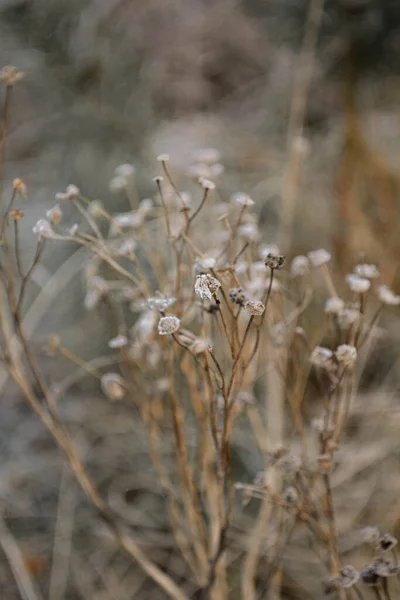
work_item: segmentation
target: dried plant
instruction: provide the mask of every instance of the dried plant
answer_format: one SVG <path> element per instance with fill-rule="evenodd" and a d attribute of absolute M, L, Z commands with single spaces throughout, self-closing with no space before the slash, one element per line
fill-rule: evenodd
<path fill-rule="evenodd" d="M 27 189 L 23 182 L 15 179 L 11 198 L 5 200 L 1 228 L 1 275 L 0 296 L 1 362 L 65 456 L 79 484 L 119 544 L 167 596 L 180 600 L 191 598 L 220 600 L 237 597 L 254 600 L 283 584 L 283 560 L 294 536 L 299 535 L 311 543 L 326 571 L 326 590 L 347 597 L 367 598 L 371 590 L 379 598 L 392 598 L 388 578 L 399 573 L 395 551 L 396 539 L 373 529 L 367 541 L 375 550 L 374 560 L 362 569 L 344 564 L 339 545 L 332 476 L 353 407 L 360 375 L 377 328 L 377 320 L 385 305 L 398 307 L 400 297 L 380 281 L 376 265 L 361 264 L 347 278 L 346 298 L 341 298 L 329 268 L 331 254 L 322 248 L 294 258 L 287 270 L 285 257 L 275 245 L 264 242 L 253 200 L 245 193 L 228 194 L 218 151 L 205 148 L 198 153 L 187 177 L 191 192 L 182 191 L 169 168 L 167 154 L 159 155 L 160 173 L 154 177 L 154 197 L 144 199 L 132 210 L 112 216 L 98 200 L 90 200 L 73 184 L 56 196 L 57 204 L 32 228 L 38 244 L 30 265 L 22 265 L 20 223 L 24 216 L 17 203 L 26 201 Z M 93 312 L 100 305 L 108 306 L 115 331 L 108 345 L 115 353 L 115 365 L 109 371 L 75 355 L 55 333 L 48 340 L 47 353 L 54 358 L 61 354 L 97 381 L 109 402 L 133 404 L 145 428 L 152 462 L 168 504 L 168 517 L 176 552 L 185 564 L 180 579 L 151 559 L 132 532 L 101 496 L 60 416 L 59 406 L 68 389 L 46 379 L 24 329 L 25 297 L 32 274 L 47 247 L 65 242 L 76 244 L 88 252 L 84 268 L 86 309 Z M 236 479 L 232 449 L 244 423 L 250 426 L 248 444 L 264 465 L 252 482 Z M 135 171 L 131 165 L 119 166 L 110 187 L 131 202 Z M 1 135 L 1 151 L 5 145 L 12 87 L 23 75 L 7 67 L 1 72 L 7 95 Z M 326 285 L 326 303 L 321 320 L 327 324 L 317 340 L 310 318 L 319 304 L 319 279 Z M 306 397 L 312 383 L 317 387 L 318 416 L 312 423 Z M 242 516 L 250 500 L 259 507 L 244 531 Z M 64 221 L 63 204 L 74 206 L 79 223 Z"/>

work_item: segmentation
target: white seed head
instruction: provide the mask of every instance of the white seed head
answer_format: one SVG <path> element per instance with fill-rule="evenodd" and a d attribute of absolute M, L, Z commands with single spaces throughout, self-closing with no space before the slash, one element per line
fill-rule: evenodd
<path fill-rule="evenodd" d="M 231 195 L 231 202 L 238 205 L 242 207 L 249 207 L 254 205 L 255 203 L 253 199 L 248 195 L 242 192 L 238 192 Z"/>
<path fill-rule="evenodd" d="M 165 153 L 162 153 L 157 156 L 157 160 L 160 162 L 168 162 L 170 158 L 169 154 Z"/>
<path fill-rule="evenodd" d="M 44 219 L 40 219 L 35 225 L 32 229 L 33 233 L 37 235 L 39 239 L 44 239 L 42 238 L 50 239 L 55 237 L 55 233 L 52 228 L 50 222 Z"/>
<path fill-rule="evenodd" d="M 216 187 L 214 182 L 206 178 L 202 177 L 200 177 L 199 180 L 200 185 L 205 189 L 208 190 L 214 190 L 215 188 Z"/>
<path fill-rule="evenodd" d="M 353 346 L 347 344 L 343 344 L 338 346 L 335 352 L 335 356 L 337 361 L 347 367 L 353 367 L 357 358 L 357 349 Z"/>
<path fill-rule="evenodd" d="M 156 310 L 160 312 L 164 312 L 172 305 L 176 302 L 176 297 L 167 297 L 161 294 L 148 298 L 147 303 L 148 307 L 153 310 Z"/>
<path fill-rule="evenodd" d="M 125 387 L 124 381 L 119 374 L 110 372 L 102 375 L 101 380 L 101 386 L 104 393 L 110 401 L 120 400 L 124 397 L 126 392 Z"/>
<path fill-rule="evenodd" d="M 250 300 L 245 302 L 244 307 L 245 310 L 248 316 L 257 316 L 262 315 L 265 309 L 265 308 L 264 304 L 260 301 L 256 300 Z"/>
<path fill-rule="evenodd" d="M 320 346 L 316 346 L 312 352 L 310 358 L 311 363 L 318 367 L 330 367 L 332 364 L 333 352 L 329 349 L 325 347 Z"/>
<path fill-rule="evenodd" d="M 195 261 L 193 265 L 192 271 L 193 275 L 201 274 L 210 269 L 213 269 L 216 265 L 216 260 L 214 257 L 210 257 L 204 256 L 205 257 L 197 258 Z"/>
<path fill-rule="evenodd" d="M 400 305 L 400 296 L 395 294 L 388 286 L 384 285 L 383 285 L 378 288 L 378 297 L 380 301 L 384 304 L 395 306 L 396 306 Z"/>
<path fill-rule="evenodd" d="M 115 171 L 115 175 L 117 176 L 121 176 L 127 179 L 131 178 L 134 176 L 135 172 L 135 167 L 131 164 L 125 163 L 116 167 Z"/>
<path fill-rule="evenodd" d="M 357 304 L 352 305 L 350 304 L 343 309 L 338 315 L 338 321 L 340 328 L 344 330 L 348 329 L 356 323 L 361 319 L 360 306 Z"/>
<path fill-rule="evenodd" d="M 354 270 L 355 274 L 362 278 L 373 279 L 377 278 L 380 274 L 378 269 L 376 265 L 372 264 L 357 264 Z"/>
<path fill-rule="evenodd" d="M 346 275 L 346 281 L 351 291 L 355 293 L 361 294 L 366 293 L 369 289 L 371 284 L 369 279 L 363 278 L 357 275 L 353 274 Z"/>
<path fill-rule="evenodd" d="M 167 335 L 172 334 L 179 330 L 180 326 L 180 320 L 175 316 L 166 316 L 160 318 L 158 325 L 158 331 L 160 335 Z"/>
<path fill-rule="evenodd" d="M 208 299 L 209 301 L 213 301 L 213 295 L 218 289 L 221 285 L 219 281 L 210 274 L 201 274 L 196 277 L 194 288 L 195 293 L 202 299 Z"/>
<path fill-rule="evenodd" d="M 307 256 L 301 255 L 297 255 L 292 261 L 290 269 L 290 273 L 292 277 L 301 277 L 305 275 L 309 272 L 310 265 Z"/>
<path fill-rule="evenodd" d="M 259 256 L 261 260 L 265 262 L 266 259 L 269 254 L 277 255 L 281 254 L 279 249 L 277 245 L 275 244 L 261 244 L 259 248 Z"/>
<path fill-rule="evenodd" d="M 312 251 L 308 253 L 308 257 L 310 262 L 313 267 L 318 267 L 328 263 L 331 259 L 331 255 L 327 250 L 323 249 L 317 249 L 319 250 Z"/>
<path fill-rule="evenodd" d="M 80 190 L 77 186 L 73 184 L 69 184 L 66 188 L 66 193 L 68 197 L 68 199 L 77 199 L 80 195 Z"/>
<path fill-rule="evenodd" d="M 325 312 L 328 314 L 336 314 L 336 315 L 340 314 L 343 310 L 345 306 L 345 303 L 342 299 L 338 297 L 331 297 L 326 301 L 325 308 Z"/>

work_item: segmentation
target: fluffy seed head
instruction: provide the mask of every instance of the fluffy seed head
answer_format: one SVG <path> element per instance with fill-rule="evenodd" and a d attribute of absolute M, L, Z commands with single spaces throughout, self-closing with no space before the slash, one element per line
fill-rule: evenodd
<path fill-rule="evenodd" d="M 347 367 L 353 367 L 357 358 L 357 349 L 353 346 L 346 344 L 342 344 L 336 349 L 335 356 L 337 361 Z"/>
<path fill-rule="evenodd" d="M 180 326 L 180 320 L 175 316 L 165 316 L 160 319 L 158 325 L 158 331 L 160 335 L 169 335 L 174 333 L 179 330 Z"/>
<path fill-rule="evenodd" d="M 308 256 L 309 260 L 313 267 L 318 267 L 323 265 L 327 263 L 331 260 L 331 255 L 327 250 L 323 249 L 317 249 L 319 250 L 312 251 L 308 253 Z"/>
<path fill-rule="evenodd" d="M 379 277 L 379 271 L 376 265 L 372 264 L 357 264 L 354 270 L 355 274 L 362 278 L 373 279 Z"/>
<path fill-rule="evenodd" d="M 313 351 L 310 357 L 310 360 L 312 364 L 318 367 L 330 367 L 332 363 L 333 353 L 330 349 L 320 346 L 316 346 Z"/>
<path fill-rule="evenodd" d="M 262 315 L 265 309 L 265 308 L 264 304 L 260 301 L 254 300 L 249 300 L 251 301 L 246 301 L 244 305 L 245 310 L 248 316 L 257 316 Z"/>
<path fill-rule="evenodd" d="M 369 279 L 363 278 L 354 274 L 350 274 L 346 276 L 347 285 L 348 284 L 351 291 L 358 294 L 362 294 L 366 293 L 369 289 L 371 284 Z"/>
<path fill-rule="evenodd" d="M 307 256 L 299 255 L 294 258 L 291 264 L 290 271 L 292 277 L 301 277 L 307 274 L 309 271 L 310 264 Z"/>

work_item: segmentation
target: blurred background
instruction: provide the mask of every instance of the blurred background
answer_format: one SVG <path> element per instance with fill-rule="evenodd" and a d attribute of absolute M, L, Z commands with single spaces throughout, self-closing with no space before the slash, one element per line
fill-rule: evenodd
<path fill-rule="evenodd" d="M 217 147 L 225 167 L 223 183 L 230 190 L 244 189 L 256 201 L 267 243 L 278 242 L 288 255 L 326 246 L 333 252 L 338 275 L 360 260 L 378 262 L 388 284 L 398 285 L 397 270 L 400 253 L 400 3 L 396 0 L 246 0 L 37 0 L 0 0 L 0 53 L 2 65 L 11 64 L 26 72 L 23 82 L 14 89 L 6 157 L 6 190 L 18 176 L 28 185 L 23 252 L 28 256 L 35 244 L 31 226 L 54 205 L 54 195 L 73 182 L 90 198 L 100 198 L 110 212 L 126 209 L 125 200 L 108 189 L 116 165 L 134 164 L 139 198 L 154 195 L 153 177 L 159 170 L 155 155 L 167 151 L 178 181 L 185 177 L 194 151 L 202 147 Z M 62 586 L 64 598 L 163 598 L 158 589 L 146 596 L 138 572 L 131 573 L 125 560 L 110 546 L 106 552 L 95 551 L 98 535 L 107 548 L 107 538 L 71 481 L 52 444 L 3 376 L 2 389 L 0 503 L 8 518 L 8 530 L 0 530 L 0 539 L 17 536 L 29 569 L 45 590 L 54 575 L 50 567 L 55 527 L 68 539 L 88 545 L 71 558 L 71 582 Z M 127 511 L 135 527 L 144 501 L 157 512 L 160 500 L 146 472 L 149 464 L 144 436 L 131 412 L 115 414 L 105 401 L 100 410 L 92 388 L 81 381 L 63 411 L 83 448 L 95 452 L 90 466 L 118 510 Z M 84 313 L 79 301 L 83 294 L 81 278 L 76 276 L 82 261 L 67 245 L 45 253 L 43 264 L 36 270 L 32 302 L 56 271 L 71 260 L 45 293 L 31 318 L 31 335 L 50 379 L 55 365 L 41 351 L 45 336 L 57 326 L 67 346 L 89 355 L 99 342 L 93 334 L 108 328 L 101 316 Z M 379 386 L 397 360 L 399 319 L 391 321 L 392 336 L 384 341 L 366 391 L 377 402 L 390 402 Z M 388 526 L 400 517 L 394 508 L 400 486 L 398 479 L 383 482 L 371 506 Z M 393 420 L 387 435 L 387 447 L 367 456 L 363 470 L 397 452 L 398 427 Z M 0 597 L 9 600 L 20 597 L 4 555 L 0 560 Z M 138 471 L 132 484 L 133 508 L 123 504 L 117 490 L 125 489 L 134 464 Z M 361 478 L 360 498 L 378 483 L 373 468 L 374 485 L 367 476 Z M 50 585 L 50 600 L 59 600 L 57 578 Z M 165 526 L 162 518 L 155 524 L 149 516 L 148 532 Z M 60 364 L 56 376 L 68 374 L 69 364 Z M 129 585 L 119 580 L 127 573 Z"/>

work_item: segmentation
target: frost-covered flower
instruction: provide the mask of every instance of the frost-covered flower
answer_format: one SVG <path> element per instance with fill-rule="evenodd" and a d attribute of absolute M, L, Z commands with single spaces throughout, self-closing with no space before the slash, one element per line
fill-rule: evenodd
<path fill-rule="evenodd" d="M 206 190 L 214 190 L 216 186 L 214 182 L 204 177 L 200 177 L 199 180 L 200 185 Z"/>
<path fill-rule="evenodd" d="M 216 259 L 213 257 L 209 257 L 206 256 L 198 258 L 194 262 L 192 271 L 193 275 L 201 274 L 210 269 L 213 269 L 216 265 Z"/>
<path fill-rule="evenodd" d="M 290 273 L 292 277 L 301 277 L 305 275 L 309 272 L 310 265 L 309 260 L 306 255 L 297 255 L 292 261 L 290 269 Z"/>
<path fill-rule="evenodd" d="M 244 305 L 245 310 L 248 316 L 257 316 L 262 315 L 265 309 L 265 308 L 264 304 L 260 301 L 254 300 L 249 300 L 251 301 L 246 301 Z"/>
<path fill-rule="evenodd" d="M 70 184 L 66 187 L 66 191 L 63 193 L 57 193 L 55 197 L 56 197 L 56 200 L 67 200 L 76 199 L 80 196 L 80 192 L 79 188 L 75 185 L 74 184 Z"/>
<path fill-rule="evenodd" d="M 166 316 L 160 318 L 158 325 L 158 333 L 161 335 L 169 335 L 174 333 L 179 330 L 180 326 L 180 319 L 175 316 Z"/>
<path fill-rule="evenodd" d="M 211 301 L 213 300 L 213 295 L 218 289 L 221 285 L 219 281 L 214 277 L 209 274 L 200 274 L 196 278 L 194 289 L 196 294 L 200 296 L 201 299 L 207 299 Z"/>
<path fill-rule="evenodd" d="M 330 367 L 332 364 L 333 352 L 329 349 L 325 347 L 320 346 L 316 346 L 312 352 L 310 358 L 311 363 L 318 367 Z"/>
<path fill-rule="evenodd" d="M 109 340 L 108 345 L 109 347 L 114 349 L 123 347 L 127 345 L 128 344 L 128 340 L 126 336 L 121 334 Z"/>
<path fill-rule="evenodd" d="M 231 202 L 238 205 L 242 207 L 249 207 L 254 205 L 255 203 L 253 199 L 245 193 L 241 192 L 238 192 L 231 195 Z"/>
<path fill-rule="evenodd" d="M 243 306 L 246 300 L 246 294 L 243 288 L 241 287 L 234 287 L 236 288 L 231 288 L 229 291 L 229 296 L 231 301 L 236 304 L 240 306 Z"/>
<path fill-rule="evenodd" d="M 278 255 L 271 253 L 269 253 L 266 258 L 265 261 L 265 265 L 268 267 L 272 270 L 280 270 L 283 268 L 285 261 L 285 255 Z"/>
<path fill-rule="evenodd" d="M 346 344 L 341 344 L 343 345 L 338 346 L 335 352 L 335 356 L 337 361 L 345 366 L 350 367 L 354 366 L 355 362 L 357 358 L 357 350 L 354 346 Z"/>
<path fill-rule="evenodd" d="M 126 392 L 125 387 L 125 383 L 119 374 L 111 372 L 103 375 L 100 380 L 102 389 L 107 398 L 111 400 L 120 400 L 124 397 Z"/>
<path fill-rule="evenodd" d="M 35 225 L 32 229 L 33 233 L 37 235 L 39 239 L 44 239 L 42 238 L 50 239 L 55 237 L 55 233 L 49 221 L 48 221 L 44 219 L 40 219 Z"/>
<path fill-rule="evenodd" d="M 58 204 L 56 204 L 56 205 L 46 212 L 46 217 L 49 219 L 50 223 L 55 225 L 59 224 L 62 218 L 63 214 Z"/>
<path fill-rule="evenodd" d="M 331 255 L 327 250 L 323 249 L 317 249 L 319 250 L 312 251 L 308 253 L 308 256 L 309 260 L 313 267 L 318 267 L 323 265 L 327 263 L 331 260 Z"/>
<path fill-rule="evenodd" d="M 396 306 L 400 305 L 400 296 L 395 294 L 388 286 L 384 285 L 383 285 L 378 288 L 378 297 L 380 301 L 384 304 L 395 306 Z"/>
<path fill-rule="evenodd" d="M 346 280 L 349 287 L 352 292 L 360 294 L 366 293 L 369 289 L 371 284 L 369 279 L 363 278 L 357 275 L 353 274 L 346 275 Z"/>
<path fill-rule="evenodd" d="M 355 274 L 362 278 L 373 279 L 379 277 L 379 271 L 376 265 L 372 264 L 357 264 L 354 270 Z"/>
<path fill-rule="evenodd" d="M 337 297 L 331 297 L 326 301 L 325 306 L 325 312 L 328 314 L 336 314 L 336 315 L 340 314 L 343 310 L 345 306 L 345 302 L 341 298 Z"/>

